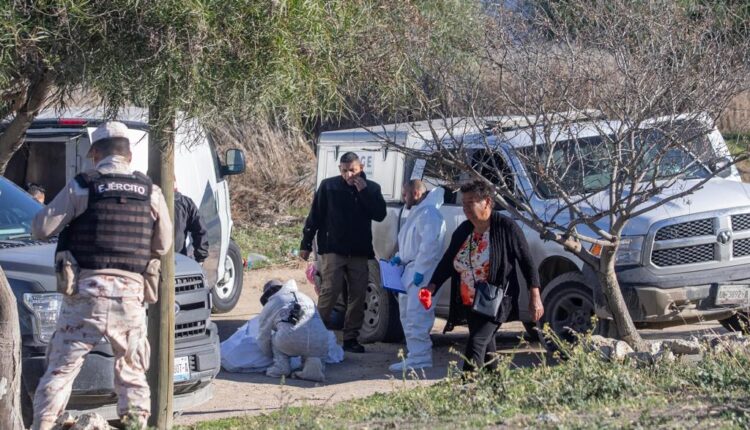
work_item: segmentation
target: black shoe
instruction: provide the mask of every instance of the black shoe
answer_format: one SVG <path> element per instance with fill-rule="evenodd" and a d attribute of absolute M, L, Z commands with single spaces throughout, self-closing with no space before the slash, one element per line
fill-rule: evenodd
<path fill-rule="evenodd" d="M 365 348 L 360 344 L 359 344 L 357 340 L 347 340 L 343 342 L 343 350 L 348 352 L 357 353 L 363 353 L 365 352 Z"/>

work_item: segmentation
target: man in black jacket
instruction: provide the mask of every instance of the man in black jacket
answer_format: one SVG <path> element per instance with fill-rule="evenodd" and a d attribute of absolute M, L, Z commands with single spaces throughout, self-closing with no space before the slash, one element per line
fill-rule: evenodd
<path fill-rule="evenodd" d="M 175 242 L 174 240 L 175 252 L 188 256 L 189 250 L 186 241 L 187 235 L 190 234 L 193 251 L 193 256 L 196 262 L 201 263 L 208 257 L 209 247 L 206 228 L 200 217 L 199 210 L 193 201 L 188 197 L 175 190 L 174 197 L 174 209 L 175 215 L 174 226 Z"/>
<path fill-rule="evenodd" d="M 348 300 L 343 330 L 344 350 L 361 354 L 364 350 L 357 340 L 364 318 L 364 307 L 368 278 L 368 259 L 374 258 L 371 227 L 372 221 L 382 221 L 386 215 L 386 206 L 379 185 L 365 177 L 359 157 L 354 152 L 347 152 L 340 159 L 340 176 L 328 178 L 322 181 L 316 193 L 304 227 L 300 255 L 303 260 L 307 260 L 312 250 L 312 243 L 317 233 L 317 252 L 320 257 L 319 267 L 322 279 L 318 304 L 320 315 L 327 326 L 331 325 L 331 314 L 341 292 L 346 286 Z"/>

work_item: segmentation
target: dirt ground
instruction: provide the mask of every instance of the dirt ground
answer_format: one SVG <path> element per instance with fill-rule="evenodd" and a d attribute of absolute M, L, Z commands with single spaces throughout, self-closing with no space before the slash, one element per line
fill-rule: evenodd
<path fill-rule="evenodd" d="M 252 415 L 273 411 L 288 406 L 332 403 L 436 382 L 445 377 L 450 362 L 459 360 L 454 351 L 462 351 L 468 332 L 463 326 L 448 334 L 442 334 L 444 320 L 438 319 L 433 330 L 434 356 L 434 367 L 415 377 L 404 379 L 401 374 L 394 374 L 388 371 L 388 366 L 398 360 L 398 354 L 403 345 L 378 343 L 366 345 L 367 352 L 363 354 L 346 354 L 343 363 L 326 366 L 326 383 L 318 383 L 289 379 L 282 385 L 280 380 L 267 377 L 262 374 L 250 374 L 221 372 L 214 383 L 213 398 L 208 402 L 186 411 L 176 420 L 175 424 L 186 424 L 235 416 Z M 281 268 L 251 271 L 246 273 L 243 293 L 237 307 L 230 313 L 214 316 L 222 340 L 226 339 L 248 320 L 260 311 L 260 289 L 265 281 L 272 278 L 295 279 L 301 290 L 312 297 L 316 297 L 300 266 L 295 268 Z M 499 353 L 514 355 L 514 364 L 521 366 L 529 366 L 542 360 L 543 348 L 537 343 L 521 342 L 524 330 L 520 323 L 510 323 L 502 327 L 497 337 Z M 724 331 L 719 325 L 713 322 L 665 330 L 651 330 L 642 332 L 645 338 L 667 338 L 687 336 L 697 332 Z"/>

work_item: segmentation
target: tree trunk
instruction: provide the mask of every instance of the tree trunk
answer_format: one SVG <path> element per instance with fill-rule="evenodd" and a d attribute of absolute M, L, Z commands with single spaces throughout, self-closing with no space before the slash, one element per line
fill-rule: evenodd
<path fill-rule="evenodd" d="M 21 402 L 20 398 L 21 382 L 21 342 L 19 321 L 15 297 L 6 279 L 2 268 L 0 268 L 0 429 L 19 430 L 24 428 L 21 415 Z"/>
<path fill-rule="evenodd" d="M 599 269 L 597 273 L 609 311 L 613 314 L 613 322 L 615 326 L 618 337 L 629 344 L 635 351 L 647 351 L 646 345 L 641 338 L 635 327 L 620 289 L 615 270 L 615 259 L 616 249 L 607 247 L 602 251 Z"/>
<path fill-rule="evenodd" d="M 166 430 L 172 428 L 173 412 L 173 379 L 174 357 L 175 295 L 174 274 L 175 268 L 174 245 L 161 259 L 161 275 L 159 289 L 159 299 L 156 304 L 149 306 L 148 333 L 151 349 L 151 357 L 149 377 L 152 410 L 149 425 L 161 430 Z M 168 104 L 156 103 L 148 109 L 151 128 L 149 136 L 149 174 L 155 184 L 161 187 L 167 204 L 171 219 L 174 220 L 174 145 L 175 111 Z"/>
<path fill-rule="evenodd" d="M 0 175 L 3 175 L 12 157 L 21 145 L 23 136 L 43 106 L 53 82 L 53 73 L 48 71 L 41 74 L 41 76 L 30 85 L 26 93 L 26 101 L 16 113 L 14 118 L 0 135 Z"/>

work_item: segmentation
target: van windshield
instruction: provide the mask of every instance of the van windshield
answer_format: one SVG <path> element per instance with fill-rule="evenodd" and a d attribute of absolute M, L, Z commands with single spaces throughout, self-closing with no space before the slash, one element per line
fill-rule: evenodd
<path fill-rule="evenodd" d="M 610 153 L 609 142 L 613 141 L 613 136 L 593 136 L 557 142 L 552 145 L 541 145 L 519 149 L 518 156 L 526 164 L 526 169 L 540 194 L 545 198 L 559 197 L 550 184 L 555 183 L 572 195 L 580 195 L 598 192 L 610 185 L 612 180 L 612 162 L 614 154 Z M 665 138 L 659 130 L 649 130 L 640 135 L 638 145 L 645 145 L 647 149 L 636 175 L 640 174 L 644 169 L 648 169 L 643 181 L 680 176 L 686 179 L 706 178 L 711 174 L 707 167 L 696 156 L 691 150 L 696 147 L 695 143 L 682 147 L 678 145 L 669 148 L 662 154 L 665 148 L 659 142 Z M 540 174 L 536 169 L 541 166 L 545 166 L 544 175 Z"/>
<path fill-rule="evenodd" d="M 6 240 L 28 238 L 31 234 L 31 223 L 33 218 L 43 206 L 35 200 L 27 193 L 5 178 L 0 177 L 0 240 Z"/>

